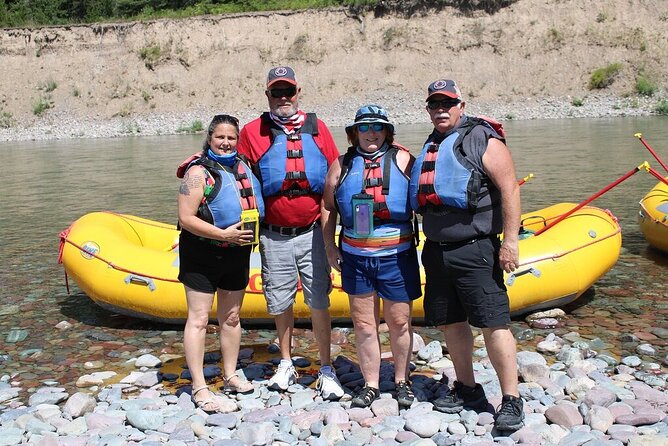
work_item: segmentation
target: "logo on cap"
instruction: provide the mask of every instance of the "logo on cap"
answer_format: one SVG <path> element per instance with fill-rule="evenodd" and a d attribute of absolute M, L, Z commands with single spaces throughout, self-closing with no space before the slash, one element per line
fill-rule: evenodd
<path fill-rule="evenodd" d="M 446 87 L 447 85 L 447 81 L 443 80 L 437 80 L 433 85 L 433 89 L 436 90 L 440 90 Z"/>
<path fill-rule="evenodd" d="M 278 77 L 280 77 L 285 76 L 288 72 L 286 68 L 284 67 L 279 67 L 274 70 L 274 75 Z"/>

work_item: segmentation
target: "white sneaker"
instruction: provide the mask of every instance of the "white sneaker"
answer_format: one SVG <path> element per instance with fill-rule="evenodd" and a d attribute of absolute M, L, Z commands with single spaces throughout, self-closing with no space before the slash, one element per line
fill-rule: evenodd
<path fill-rule="evenodd" d="M 298 376 L 296 371 L 291 361 L 289 360 L 281 360 L 274 375 L 271 378 L 268 383 L 268 388 L 275 390 L 287 390 L 288 387 L 293 384 Z"/>
<path fill-rule="evenodd" d="M 330 366 L 323 366 L 320 370 L 318 376 L 318 381 L 316 385 L 317 390 L 319 391 L 323 399 L 330 400 L 338 400 L 344 395 L 344 391 L 340 383 L 333 370 Z"/>

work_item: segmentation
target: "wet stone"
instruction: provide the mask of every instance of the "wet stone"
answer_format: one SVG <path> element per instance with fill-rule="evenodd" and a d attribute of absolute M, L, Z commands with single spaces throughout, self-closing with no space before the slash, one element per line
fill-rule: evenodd
<path fill-rule="evenodd" d="M 664 339 L 668 339 L 668 328 L 656 327 L 654 327 L 649 330 L 651 333 L 659 338 Z"/>
<path fill-rule="evenodd" d="M 25 329 L 16 328 L 12 328 L 7 334 L 5 341 L 8 343 L 16 343 L 24 341 L 28 337 L 29 331 Z"/>
<path fill-rule="evenodd" d="M 641 355 L 651 356 L 655 355 L 657 351 L 656 350 L 652 345 L 648 344 L 641 344 L 636 347 L 636 352 Z"/>
<path fill-rule="evenodd" d="M 521 330 L 514 334 L 515 338 L 519 341 L 529 341 L 534 339 L 535 337 L 535 331 L 532 329 L 523 329 L 525 330 Z"/>
<path fill-rule="evenodd" d="M 89 339 L 96 341 L 113 341 L 117 339 L 117 337 L 108 333 L 103 332 L 99 331 L 86 331 L 88 332 L 84 332 L 84 336 Z"/>
<path fill-rule="evenodd" d="M 622 359 L 622 363 L 625 365 L 632 367 L 639 367 L 642 362 L 642 361 L 639 357 L 635 356 L 627 356 L 623 358 Z"/>

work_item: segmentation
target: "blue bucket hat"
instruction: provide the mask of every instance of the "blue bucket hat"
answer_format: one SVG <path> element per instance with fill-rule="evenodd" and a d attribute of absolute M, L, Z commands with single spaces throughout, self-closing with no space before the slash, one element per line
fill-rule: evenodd
<path fill-rule="evenodd" d="M 369 124 L 380 123 L 388 127 L 390 134 L 394 134 L 394 126 L 390 121 L 387 113 L 384 108 L 377 105 L 365 105 L 358 109 L 356 113 L 354 122 L 349 124 L 345 128 L 346 132 L 349 133 L 359 124 Z"/>

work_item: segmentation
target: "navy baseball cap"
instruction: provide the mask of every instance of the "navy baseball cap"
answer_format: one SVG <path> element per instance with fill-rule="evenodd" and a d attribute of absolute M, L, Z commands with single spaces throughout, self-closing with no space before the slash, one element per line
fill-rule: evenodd
<path fill-rule="evenodd" d="M 294 71 L 291 67 L 287 66 L 279 66 L 271 69 L 268 74 L 267 79 L 267 87 L 269 87 L 275 83 L 280 81 L 284 81 L 296 86 L 297 84 Z"/>
<path fill-rule="evenodd" d="M 429 101 L 432 97 L 440 95 L 440 96 L 444 96 L 461 101 L 464 101 L 460 90 L 456 84 L 454 80 L 446 79 L 440 79 L 431 83 L 428 88 L 428 95 L 426 101 Z"/>

